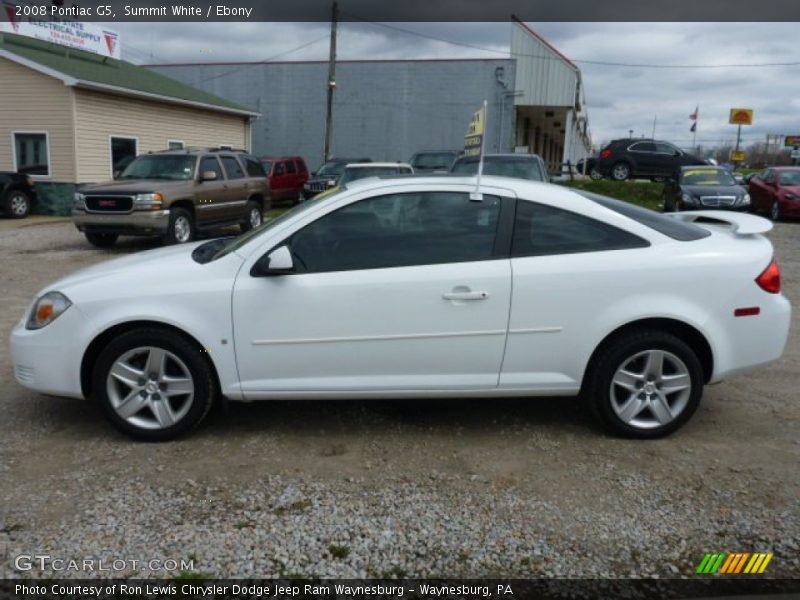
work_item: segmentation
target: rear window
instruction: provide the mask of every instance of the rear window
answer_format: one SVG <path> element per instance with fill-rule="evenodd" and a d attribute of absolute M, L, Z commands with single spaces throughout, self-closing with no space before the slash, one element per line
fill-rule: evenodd
<path fill-rule="evenodd" d="M 701 239 L 711 235 L 709 231 L 699 226 L 678 220 L 654 211 L 636 205 L 589 192 L 575 189 L 575 191 L 588 199 L 616 212 L 634 220 L 669 237 L 678 241 L 692 241 Z"/>

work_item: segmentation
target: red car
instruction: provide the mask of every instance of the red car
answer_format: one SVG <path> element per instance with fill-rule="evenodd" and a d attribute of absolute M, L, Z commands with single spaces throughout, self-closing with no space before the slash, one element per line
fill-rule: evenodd
<path fill-rule="evenodd" d="M 756 212 L 767 212 L 775 222 L 785 218 L 800 218 L 800 167 L 773 167 L 753 176 L 749 182 L 749 191 L 752 209 Z"/>
<path fill-rule="evenodd" d="M 309 178 L 309 174 L 304 158 L 297 156 L 288 157 L 263 157 L 259 158 L 267 174 L 270 185 L 272 200 L 290 200 L 294 206 L 301 200 L 304 185 Z"/>

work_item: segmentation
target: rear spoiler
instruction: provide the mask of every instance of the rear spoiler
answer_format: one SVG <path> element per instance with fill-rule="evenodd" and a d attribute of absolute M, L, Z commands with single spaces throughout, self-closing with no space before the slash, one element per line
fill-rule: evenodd
<path fill-rule="evenodd" d="M 702 210 L 685 212 L 663 213 L 673 218 L 686 222 L 690 222 L 700 225 L 720 225 L 727 226 L 734 234 L 743 235 L 761 234 L 770 231 L 773 227 L 773 223 L 765 218 L 751 214 L 728 211 L 712 210 Z"/>

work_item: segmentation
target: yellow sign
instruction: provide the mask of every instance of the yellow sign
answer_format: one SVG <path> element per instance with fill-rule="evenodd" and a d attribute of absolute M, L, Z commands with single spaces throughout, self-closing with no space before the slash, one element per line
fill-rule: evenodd
<path fill-rule="evenodd" d="M 730 160 L 734 162 L 743 162 L 746 158 L 746 152 L 742 151 L 731 150 L 730 155 Z"/>
<path fill-rule="evenodd" d="M 485 106 L 478 111 L 474 113 L 469 123 L 467 132 L 464 138 L 464 152 L 465 156 L 476 156 L 480 155 L 485 131 L 486 111 Z"/>
<path fill-rule="evenodd" d="M 730 110 L 729 123 L 739 125 L 752 125 L 753 119 L 753 110 L 751 109 L 734 108 Z"/>

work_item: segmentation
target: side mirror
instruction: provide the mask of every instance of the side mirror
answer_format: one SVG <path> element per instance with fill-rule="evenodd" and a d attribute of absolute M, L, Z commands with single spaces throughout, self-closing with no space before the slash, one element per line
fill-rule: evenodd
<path fill-rule="evenodd" d="M 201 181 L 201 183 L 205 181 L 214 181 L 218 179 L 218 174 L 214 171 L 206 171 L 201 174 L 200 183 Z"/>
<path fill-rule="evenodd" d="M 294 265 L 291 253 L 288 246 L 284 245 L 275 249 L 271 252 L 259 258 L 252 268 L 250 274 L 255 277 L 266 277 L 291 273 L 294 272 Z"/>

